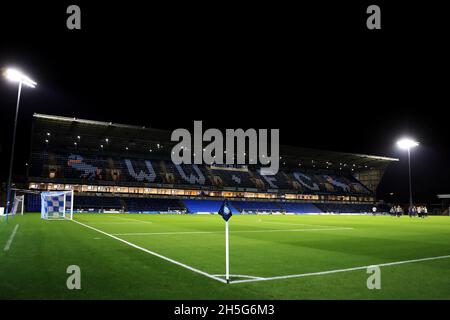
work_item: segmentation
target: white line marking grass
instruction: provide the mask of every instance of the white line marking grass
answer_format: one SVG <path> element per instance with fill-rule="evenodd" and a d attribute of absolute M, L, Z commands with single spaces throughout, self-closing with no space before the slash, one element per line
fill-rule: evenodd
<path fill-rule="evenodd" d="M 234 276 L 248 279 L 230 281 L 230 284 L 248 283 L 251 282 L 268 281 L 303 277 L 324 275 L 344 272 L 348 272 L 360 270 L 364 270 L 370 267 L 375 266 L 382 267 L 399 265 L 411 263 L 435 260 L 446 259 L 450 258 L 450 255 L 446 255 L 442 256 L 430 257 L 409 260 L 368 265 L 343 269 L 330 270 L 317 272 L 279 276 L 269 277 L 262 277 L 247 275 L 234 275 Z M 134 244 L 116 236 L 118 235 L 150 235 L 173 234 L 186 234 L 223 233 L 222 231 L 218 232 L 200 232 L 177 232 L 155 233 L 139 233 L 117 234 L 110 234 L 98 229 L 75 220 L 71 221 L 108 236 L 135 248 L 157 257 L 209 278 L 227 284 L 226 280 L 222 279 L 223 275 L 213 275 L 182 263 L 167 257 Z M 294 231 L 298 232 L 303 231 L 316 231 L 339 230 L 348 230 L 354 228 L 322 228 L 320 229 L 300 229 L 266 230 L 233 231 L 236 232 L 282 232 Z M 7 244 L 12 241 L 17 231 L 18 226 L 17 224 Z"/>
<path fill-rule="evenodd" d="M 88 225 L 72 219 L 73 222 L 103 234 L 117 240 L 142 251 L 162 259 L 177 265 L 194 272 L 223 283 L 226 283 L 226 281 L 218 277 L 212 275 L 208 273 L 192 267 L 172 259 L 157 253 L 144 248 L 122 239 L 116 236 L 103 231 Z"/>
<path fill-rule="evenodd" d="M 281 222 L 261 221 L 261 222 L 265 224 L 267 223 L 270 224 L 293 225 L 292 226 L 298 225 L 299 226 L 309 226 L 316 227 L 333 228 L 342 228 L 342 226 L 335 226 L 331 225 L 325 226 L 326 225 L 308 224 L 297 223 Z"/>
<path fill-rule="evenodd" d="M 111 216 L 114 218 L 123 220 L 127 221 L 131 221 L 136 223 L 136 222 L 140 223 L 153 224 L 153 222 L 149 221 L 140 220 L 140 219 L 127 218 L 115 216 Z"/>
<path fill-rule="evenodd" d="M 263 278 L 254 276 L 244 275 L 239 275 L 231 274 L 228 276 L 233 277 L 243 278 L 254 279 L 265 279 Z M 226 277 L 226 275 L 224 274 L 216 274 L 213 276 L 220 277 Z"/>
<path fill-rule="evenodd" d="M 354 271 L 359 270 L 364 270 L 370 267 L 375 266 L 381 267 L 399 265 L 418 262 L 429 261 L 433 260 L 446 259 L 450 258 L 450 255 L 446 255 L 442 256 L 432 257 L 408 260 L 378 264 L 374 264 L 365 266 L 356 267 L 343 269 L 331 270 L 326 271 L 309 273 L 289 275 L 282 276 L 268 277 L 265 278 L 259 277 L 259 279 L 252 279 L 238 280 L 230 282 L 234 284 L 261 281 L 267 281 L 285 279 L 313 276 L 323 275 L 337 273 Z"/>
<path fill-rule="evenodd" d="M 231 233 L 257 233 L 280 232 L 299 232 L 322 231 L 332 231 L 349 230 L 353 230 L 354 228 L 341 227 L 343 228 L 334 228 L 302 229 L 284 229 L 262 230 L 246 230 L 228 231 Z M 137 233 L 117 233 L 111 234 L 117 236 L 137 236 L 158 235 L 172 235 L 195 234 L 223 234 L 223 231 L 188 231 L 184 232 L 183 231 L 179 232 L 169 232 Z"/>
<path fill-rule="evenodd" d="M 112 222 L 108 221 L 103 222 L 99 221 L 90 221 L 88 222 L 92 225 L 125 225 L 142 224 L 138 221 L 133 221 L 135 222 L 127 221 L 116 221 Z"/>
<path fill-rule="evenodd" d="M 6 244 L 4 248 L 4 251 L 8 251 L 10 248 L 16 234 L 19 227 L 19 224 L 17 224 L 14 228 L 12 233 Z"/>

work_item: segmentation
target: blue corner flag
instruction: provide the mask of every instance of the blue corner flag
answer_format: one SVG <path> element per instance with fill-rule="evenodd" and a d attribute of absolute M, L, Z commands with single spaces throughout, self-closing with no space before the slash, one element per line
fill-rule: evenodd
<path fill-rule="evenodd" d="M 222 216 L 225 221 L 227 221 L 231 218 L 232 214 L 231 206 L 229 204 L 227 200 L 224 200 L 224 201 L 220 208 L 218 213 Z"/>

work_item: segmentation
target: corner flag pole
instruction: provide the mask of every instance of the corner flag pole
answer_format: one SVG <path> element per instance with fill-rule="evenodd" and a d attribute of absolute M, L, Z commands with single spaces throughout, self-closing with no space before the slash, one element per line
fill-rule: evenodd
<path fill-rule="evenodd" d="M 225 221 L 225 256 L 226 272 L 225 276 L 227 285 L 229 282 L 230 284 L 229 265 L 229 219 L 231 218 L 232 214 L 232 210 L 228 203 L 226 199 L 225 199 L 218 212 L 218 214 L 222 216 L 222 217 Z"/>
<path fill-rule="evenodd" d="M 226 282 L 229 283 L 229 225 L 228 221 L 226 221 L 225 228 L 225 236 L 226 248 L 225 252 L 226 256 Z"/>

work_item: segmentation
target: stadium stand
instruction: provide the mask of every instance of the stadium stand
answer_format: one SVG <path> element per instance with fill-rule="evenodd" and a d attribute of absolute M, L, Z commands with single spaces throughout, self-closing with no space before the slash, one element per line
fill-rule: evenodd
<path fill-rule="evenodd" d="M 33 152 L 30 173 L 36 177 L 43 177 L 49 180 L 64 179 L 69 182 L 79 183 L 100 182 L 112 182 L 125 185 L 142 183 L 157 184 L 167 184 L 190 185 L 216 187 L 238 187 L 255 188 L 260 190 L 277 189 L 313 193 L 370 195 L 372 193 L 368 189 L 353 177 L 346 175 L 326 174 L 318 172 L 297 170 L 292 172 L 280 172 L 269 180 L 260 174 L 258 169 L 248 169 L 244 172 L 226 171 L 219 170 L 220 183 L 214 178 L 215 172 L 202 165 L 174 165 L 170 161 L 150 159 L 139 159 L 104 157 L 95 155 L 87 156 L 76 154 L 68 154 L 40 152 Z"/>
<path fill-rule="evenodd" d="M 124 209 L 119 199 L 115 197 L 95 196 L 77 196 L 74 201 L 74 210 L 87 210 L 92 209 L 97 211 L 100 210 L 119 210 Z"/>
<path fill-rule="evenodd" d="M 274 202 L 268 202 L 248 201 L 234 201 L 230 203 L 242 213 L 248 213 L 271 212 L 284 212 L 284 210 L 278 203 Z"/>
<path fill-rule="evenodd" d="M 282 202 L 281 205 L 286 212 L 298 214 L 315 214 L 322 213 L 322 210 L 321 210 L 315 205 L 311 203 L 298 203 L 286 202 Z"/>
<path fill-rule="evenodd" d="M 41 210 L 41 198 L 39 194 L 30 194 L 25 197 L 25 203 L 26 211 L 29 212 L 40 212 Z"/>
<path fill-rule="evenodd" d="M 218 200 L 198 200 L 186 199 L 188 200 L 183 200 L 183 202 L 189 213 L 214 213 L 218 212 L 222 204 L 222 201 Z M 238 210 L 231 205 L 231 210 L 233 214 L 238 214 L 239 212 Z"/>
<path fill-rule="evenodd" d="M 149 213 L 172 212 L 185 212 L 186 208 L 180 200 L 174 199 L 165 199 L 143 198 L 134 198 L 124 197 L 125 208 L 127 212 L 140 213 Z"/>
<path fill-rule="evenodd" d="M 322 212 L 327 213 L 372 213 L 372 211 L 373 205 L 369 204 L 346 204 L 326 203 L 317 203 L 319 204 L 315 204 Z"/>
<path fill-rule="evenodd" d="M 374 156 L 280 146 L 280 171 L 274 176 L 262 176 L 257 165 L 175 165 L 170 159 L 170 152 L 174 142 L 170 142 L 170 131 L 88 120 L 36 114 L 33 120 L 32 145 L 27 176 L 29 188 L 35 190 L 75 190 L 74 209 L 81 211 L 102 211 L 113 210 L 127 212 L 216 212 L 225 197 L 229 199 L 236 213 L 292 213 L 297 214 L 370 212 L 376 201 L 375 195 L 376 189 L 388 165 L 397 159 Z M 39 198 L 29 197 L 27 203 L 29 210 L 39 211 Z"/>

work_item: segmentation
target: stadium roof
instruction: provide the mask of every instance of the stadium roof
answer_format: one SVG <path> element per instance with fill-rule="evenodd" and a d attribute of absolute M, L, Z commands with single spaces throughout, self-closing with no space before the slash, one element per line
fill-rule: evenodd
<path fill-rule="evenodd" d="M 69 136 L 70 139 L 80 131 L 91 137 L 110 138 L 116 137 L 122 139 L 126 139 L 140 142 L 146 146 L 148 141 L 155 142 L 161 142 L 169 146 L 174 143 L 170 141 L 171 132 L 167 130 L 163 130 L 141 126 L 121 124 L 110 122 L 106 122 L 41 114 L 34 114 L 35 121 L 34 126 L 34 132 L 57 131 L 59 138 L 52 135 L 52 140 L 59 139 L 61 144 L 70 144 L 67 140 Z M 323 167 L 329 163 L 334 167 L 341 166 L 357 170 L 385 168 L 389 163 L 398 161 L 397 158 L 360 154 L 331 151 L 303 148 L 284 145 L 280 147 L 280 153 L 283 162 L 287 161 L 295 165 L 300 165 L 304 164 L 309 166 L 316 161 L 323 162 L 317 167 Z M 35 138 L 34 143 L 39 143 Z"/>
<path fill-rule="evenodd" d="M 349 153 L 315 149 L 286 146 L 281 146 L 280 154 L 287 156 L 289 158 L 294 157 L 299 157 L 303 159 L 308 159 L 312 161 L 316 159 L 323 159 L 333 164 L 341 164 L 350 167 L 378 167 L 382 166 L 383 167 L 390 163 L 399 161 L 399 159 L 395 158 L 380 156 L 361 154 L 353 153 Z"/>
<path fill-rule="evenodd" d="M 121 136 L 125 135 L 130 138 L 155 140 L 159 139 L 163 140 L 166 139 L 170 139 L 170 132 L 163 130 L 151 128 L 147 128 L 144 126 L 129 125 L 110 122 L 106 122 L 67 117 L 41 114 L 35 114 L 32 116 L 40 122 L 39 127 L 35 129 L 43 129 L 47 126 L 51 126 L 58 123 L 58 130 L 59 132 L 63 131 L 70 132 L 83 128 L 94 127 L 96 135 L 112 136 L 116 135 Z"/>

